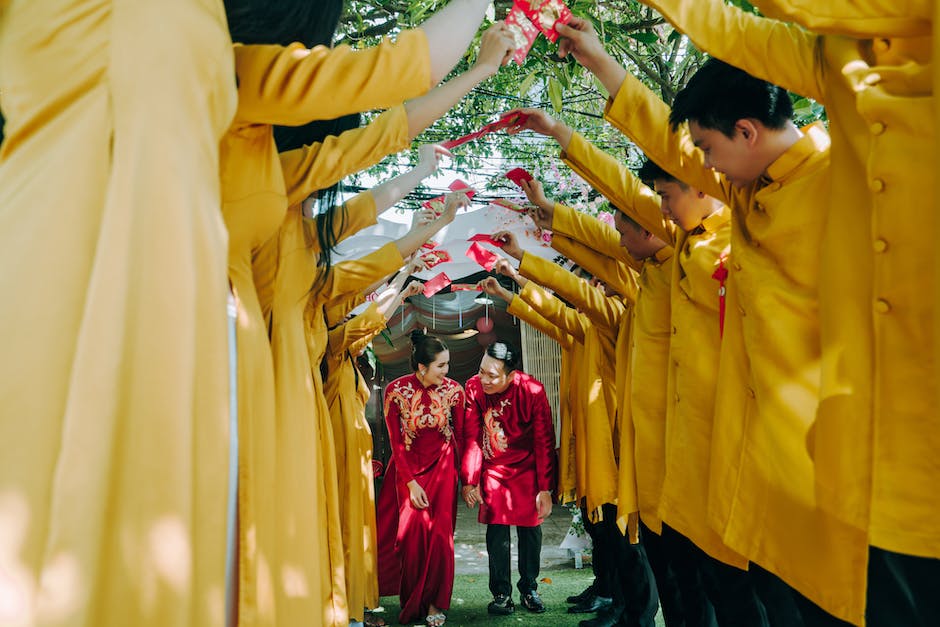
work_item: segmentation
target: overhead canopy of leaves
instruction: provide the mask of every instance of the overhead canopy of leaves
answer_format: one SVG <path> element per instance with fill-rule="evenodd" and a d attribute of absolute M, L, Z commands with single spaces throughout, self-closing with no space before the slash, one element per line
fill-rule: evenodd
<path fill-rule="evenodd" d="M 561 60 L 556 56 L 557 46 L 540 36 L 522 67 L 511 64 L 475 89 L 451 111 L 418 138 L 419 143 L 443 141 L 470 133 L 496 118 L 499 113 L 517 107 L 536 107 L 550 112 L 611 153 L 622 157 L 628 165 L 638 165 L 642 155 L 622 134 L 603 120 L 603 111 L 608 95 L 599 82 L 572 59 Z M 568 0 L 568 4 L 574 14 L 592 20 L 608 51 L 668 103 L 707 58 L 656 12 L 634 0 Z M 558 149 L 554 141 L 527 133 L 512 136 L 497 132 L 455 149 L 455 160 L 447 166 L 455 176 L 482 176 L 492 180 L 486 191 L 496 195 L 514 189 L 501 175 L 513 167 L 521 166 L 546 179 L 549 193 L 561 201 L 576 201 L 586 190 L 573 180 L 568 175 L 550 167 L 558 163 Z M 338 41 L 357 46 L 374 45 L 382 37 L 418 25 L 448 0 L 349 0 L 340 27 Z M 394 175 L 413 162 L 415 154 L 388 158 L 368 172 L 380 178 Z M 822 107 L 807 99 L 794 97 L 798 121 L 804 123 L 822 117 Z M 512 6 L 512 0 L 496 0 L 482 27 L 503 18 Z M 454 73 L 464 71 L 473 60 L 478 43 L 474 43 Z M 755 11 L 745 0 L 728 0 L 746 10 Z"/>

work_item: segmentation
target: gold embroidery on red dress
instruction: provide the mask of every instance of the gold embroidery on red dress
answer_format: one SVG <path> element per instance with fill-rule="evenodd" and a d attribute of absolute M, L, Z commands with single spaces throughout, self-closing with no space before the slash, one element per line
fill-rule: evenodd
<path fill-rule="evenodd" d="M 424 395 L 410 381 L 396 386 L 390 391 L 386 401 L 386 413 L 391 402 L 395 402 L 399 409 L 402 439 L 406 450 L 410 450 L 419 429 L 438 429 L 449 442 L 452 436 L 451 414 L 450 410 L 459 400 L 460 387 L 454 382 L 447 380 L 435 388 L 422 388 Z"/>
<path fill-rule="evenodd" d="M 492 459 L 496 454 L 504 452 L 508 446 L 508 441 L 502 425 L 498 420 L 503 414 L 506 409 L 512 405 L 510 399 L 502 399 L 497 406 L 488 408 L 484 414 L 483 420 L 484 426 L 483 449 L 484 456 L 488 459 Z"/>

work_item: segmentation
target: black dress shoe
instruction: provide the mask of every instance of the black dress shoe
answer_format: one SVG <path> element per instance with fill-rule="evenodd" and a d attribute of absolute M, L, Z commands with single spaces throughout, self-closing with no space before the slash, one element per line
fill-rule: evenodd
<path fill-rule="evenodd" d="M 498 594 L 494 596 L 494 600 L 488 604 L 487 609 L 488 613 L 494 615 L 511 615 L 514 611 L 514 604 L 511 597 L 508 595 Z"/>
<path fill-rule="evenodd" d="M 570 604 L 581 604 L 594 595 L 595 587 L 593 582 L 584 590 L 580 593 L 576 595 L 568 596 L 565 601 Z"/>
<path fill-rule="evenodd" d="M 610 607 L 613 602 L 611 598 L 601 597 L 594 595 L 584 602 L 568 608 L 568 613 L 577 614 L 598 612 Z"/>
<path fill-rule="evenodd" d="M 622 605 L 616 605 L 612 604 L 603 610 L 599 611 L 597 616 L 591 619 L 579 621 L 579 627 L 616 627 L 623 624 L 622 619 L 625 607 Z"/>
<path fill-rule="evenodd" d="M 530 613 L 544 613 L 546 609 L 537 591 L 533 590 L 522 595 L 521 603 Z"/>

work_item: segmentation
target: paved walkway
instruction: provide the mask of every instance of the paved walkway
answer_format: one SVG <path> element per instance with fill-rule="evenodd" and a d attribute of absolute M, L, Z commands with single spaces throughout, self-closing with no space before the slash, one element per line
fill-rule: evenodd
<path fill-rule="evenodd" d="M 478 509 L 469 510 L 461 501 L 458 505 L 457 523 L 455 533 L 455 558 L 457 575 L 488 573 L 488 562 L 485 537 L 486 526 L 477 522 Z M 571 522 L 571 515 L 565 507 L 556 505 L 551 516 L 542 523 L 543 537 L 541 556 L 541 569 L 548 569 L 562 567 L 571 568 L 574 564 L 574 559 L 567 550 L 559 547 L 566 534 Z M 517 554 L 516 537 L 514 531 L 511 535 L 512 543 L 512 564 L 517 564 Z M 589 558 L 583 562 L 589 567 Z"/>

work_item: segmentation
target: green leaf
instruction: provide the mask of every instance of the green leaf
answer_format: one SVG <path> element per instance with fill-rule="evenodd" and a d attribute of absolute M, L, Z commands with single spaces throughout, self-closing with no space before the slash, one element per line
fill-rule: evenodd
<path fill-rule="evenodd" d="M 549 79 L 548 88 L 549 96 L 553 109 L 557 112 L 561 112 L 563 104 L 562 86 L 555 77 Z"/>
<path fill-rule="evenodd" d="M 519 97 L 524 97 L 531 89 L 539 74 L 538 70 L 533 70 L 523 79 L 519 86 L 518 93 Z"/>
<path fill-rule="evenodd" d="M 388 343 L 389 347 L 394 348 L 394 345 L 392 341 L 391 336 L 387 329 L 381 331 L 381 335 L 386 342 Z"/>
<path fill-rule="evenodd" d="M 658 42 L 659 40 L 658 36 L 654 33 L 650 32 L 635 32 L 629 34 L 629 37 L 637 41 L 647 44 L 653 44 Z"/>

